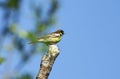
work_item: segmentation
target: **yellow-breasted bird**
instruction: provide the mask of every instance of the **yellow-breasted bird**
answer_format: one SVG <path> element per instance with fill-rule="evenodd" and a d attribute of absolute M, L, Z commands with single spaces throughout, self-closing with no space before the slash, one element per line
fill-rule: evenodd
<path fill-rule="evenodd" d="M 44 43 L 48 45 L 50 45 L 58 43 L 61 39 L 64 34 L 64 31 L 62 30 L 58 30 L 49 34 L 36 39 L 35 41 L 29 43 L 32 43 L 30 44 L 35 43 L 40 43 L 38 42 L 43 43 Z"/>

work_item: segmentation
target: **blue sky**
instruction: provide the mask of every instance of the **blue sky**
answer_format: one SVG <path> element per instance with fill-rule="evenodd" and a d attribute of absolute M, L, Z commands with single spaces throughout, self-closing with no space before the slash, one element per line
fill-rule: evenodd
<path fill-rule="evenodd" d="M 62 29 L 66 32 L 62 40 L 58 45 L 59 45 L 61 51 L 60 54 L 56 60 L 52 69 L 52 71 L 49 77 L 49 79 L 120 79 L 120 1 L 118 0 L 68 0 L 60 0 L 60 8 L 58 12 L 57 11 L 58 26 L 51 30 L 51 31 L 55 31 L 57 29 Z M 29 72 L 33 72 L 34 78 L 38 72 L 41 56 L 37 55 L 32 57 L 29 62 L 29 64 L 23 68 Z M 32 25 L 28 22 L 27 26 Z M 29 66 L 30 68 L 27 67 Z"/>
<path fill-rule="evenodd" d="M 61 3 L 61 7 L 59 11 L 58 12 L 58 19 L 62 29 L 64 29 L 64 30 L 66 34 L 64 35 L 63 39 L 59 44 L 59 45 L 61 49 L 61 53 L 57 59 L 54 65 L 52 73 L 50 76 L 50 79 L 56 79 L 54 78 L 61 79 L 110 79 L 120 79 L 120 30 L 120 1 L 118 0 L 69 0 L 62 0 Z"/>

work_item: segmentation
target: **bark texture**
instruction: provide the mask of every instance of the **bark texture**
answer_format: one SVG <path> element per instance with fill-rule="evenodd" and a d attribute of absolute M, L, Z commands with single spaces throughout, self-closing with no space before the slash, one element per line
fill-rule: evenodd
<path fill-rule="evenodd" d="M 60 51 L 59 50 L 58 46 L 56 44 L 54 45 L 49 45 L 49 48 L 48 53 L 43 56 L 40 66 L 40 69 L 38 74 L 36 78 L 37 79 L 48 79 L 48 77 L 50 73 L 55 60 L 57 56 L 58 56 Z"/>

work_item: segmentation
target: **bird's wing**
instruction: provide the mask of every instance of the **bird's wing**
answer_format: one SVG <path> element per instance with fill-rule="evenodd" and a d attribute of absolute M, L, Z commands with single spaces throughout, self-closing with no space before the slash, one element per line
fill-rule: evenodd
<path fill-rule="evenodd" d="M 45 39 L 50 37 L 52 35 L 47 35 L 43 36 L 36 39 Z"/>

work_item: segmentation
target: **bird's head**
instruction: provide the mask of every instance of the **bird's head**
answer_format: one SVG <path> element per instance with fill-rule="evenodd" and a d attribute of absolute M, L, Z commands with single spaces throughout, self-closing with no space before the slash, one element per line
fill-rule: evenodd
<path fill-rule="evenodd" d="M 55 32 L 53 33 L 57 33 L 61 35 L 61 36 L 64 35 L 64 31 L 60 29 Z"/>

